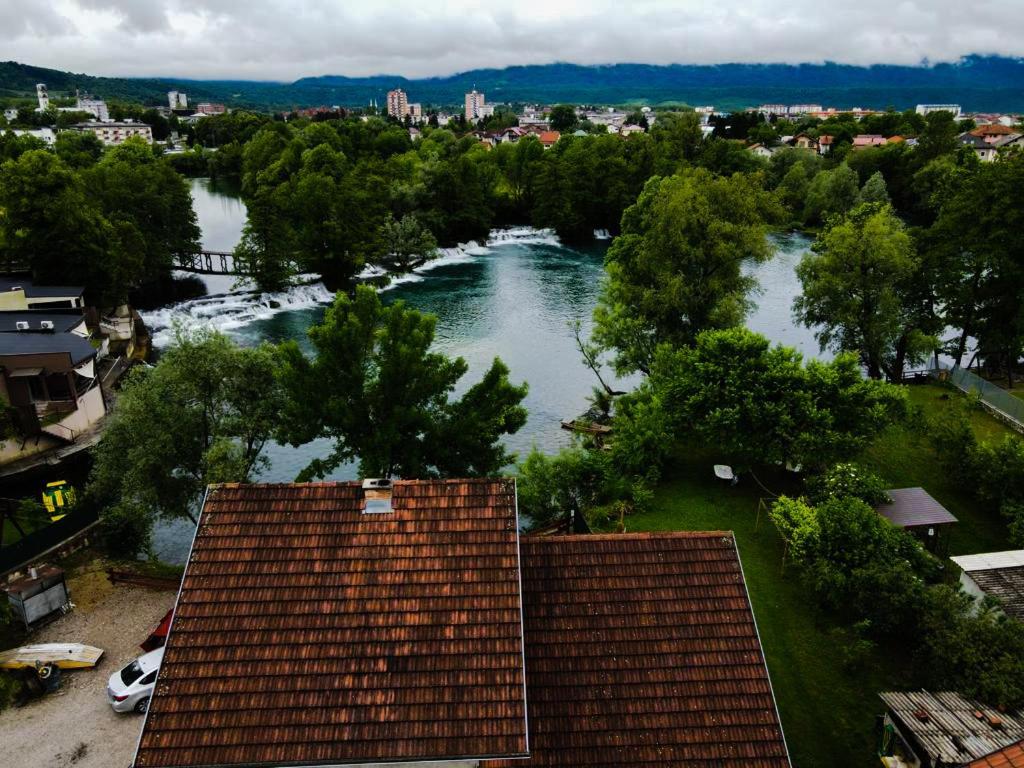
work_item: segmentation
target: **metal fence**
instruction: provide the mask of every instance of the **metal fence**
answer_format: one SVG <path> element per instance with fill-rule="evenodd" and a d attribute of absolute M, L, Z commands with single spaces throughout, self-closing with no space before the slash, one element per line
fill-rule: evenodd
<path fill-rule="evenodd" d="M 967 394 L 976 395 L 987 406 L 1013 424 L 1020 431 L 1024 431 L 1024 400 L 1016 397 L 1000 387 L 958 366 L 950 368 L 939 368 L 935 370 L 936 378 L 948 381 Z"/>
<path fill-rule="evenodd" d="M 70 513 L 61 519 L 29 534 L 9 545 L 0 548 L 0 574 L 6 573 L 29 563 L 44 553 L 59 546 L 99 521 L 98 514 L 94 511 L 79 510 Z"/>

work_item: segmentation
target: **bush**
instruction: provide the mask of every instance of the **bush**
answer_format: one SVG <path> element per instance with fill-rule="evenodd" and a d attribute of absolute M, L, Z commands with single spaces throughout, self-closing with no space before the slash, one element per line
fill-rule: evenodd
<path fill-rule="evenodd" d="M 119 557 L 135 557 L 149 554 L 153 522 L 152 515 L 141 514 L 128 508 L 122 503 L 109 508 L 101 517 L 100 532 L 100 544 L 109 554 Z"/>
<path fill-rule="evenodd" d="M 838 463 L 825 473 L 807 478 L 806 487 L 808 498 L 816 505 L 831 499 L 842 498 L 856 498 L 872 506 L 888 503 L 891 499 L 886 492 L 884 482 L 878 475 L 855 463 Z"/>

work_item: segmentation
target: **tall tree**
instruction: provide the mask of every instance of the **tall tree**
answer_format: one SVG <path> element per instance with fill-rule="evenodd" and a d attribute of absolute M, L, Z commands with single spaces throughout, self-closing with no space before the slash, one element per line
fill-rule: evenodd
<path fill-rule="evenodd" d="M 549 115 L 549 125 L 552 130 L 562 132 L 566 132 L 574 128 L 577 122 L 577 116 L 576 109 L 573 105 L 567 104 L 560 104 L 553 107 Z"/>
<path fill-rule="evenodd" d="M 845 213 L 853 208 L 857 203 L 859 195 L 859 182 L 857 173 L 844 163 L 831 171 L 823 171 L 814 176 L 808 187 L 805 200 L 804 213 L 805 223 L 825 223 L 831 216 Z"/>
<path fill-rule="evenodd" d="M 272 347 L 240 348 L 223 335 L 208 331 L 187 332 L 179 329 L 174 344 L 166 350 L 155 368 L 136 367 L 128 377 L 96 453 L 88 492 L 114 519 L 133 518 L 146 532 L 156 519 L 195 519 L 206 485 L 219 482 L 248 482 L 264 468 L 266 460 L 262 452 L 277 422 L 283 403 L 275 374 L 276 354 Z"/>
<path fill-rule="evenodd" d="M 619 372 L 648 371 L 656 348 L 661 342 L 678 346 L 691 344 L 703 329 L 731 327 L 742 322 L 750 305 L 748 295 L 757 283 L 742 271 L 745 263 L 763 262 L 771 257 L 772 249 L 766 238 L 765 216 L 774 218 L 781 212 L 775 198 L 763 189 L 759 178 L 738 175 L 721 179 L 700 168 L 671 177 L 651 179 L 638 199 L 622 216 L 622 232 L 606 254 L 607 277 L 595 313 L 595 341 L 616 353 L 614 364 Z"/>
<path fill-rule="evenodd" d="M 520 404 L 528 388 L 509 383 L 507 367 L 497 358 L 481 380 L 456 400 L 450 395 L 469 368 L 462 358 L 450 359 L 431 350 L 436 319 L 407 308 L 400 302 L 384 307 L 377 292 L 367 286 L 358 286 L 352 299 L 340 293 L 321 324 L 308 331 L 316 356 L 307 359 L 295 341 L 283 345 L 283 382 L 290 400 L 281 414 L 280 439 L 298 446 L 320 437 L 334 440 L 334 449 L 329 456 L 312 461 L 300 474 L 301 479 L 323 476 L 343 462 L 358 460 L 363 476 L 402 476 L 407 477 L 485 475 L 495 473 L 514 459 L 498 441 L 502 435 L 515 433 L 526 421 L 526 411 Z"/>
<path fill-rule="evenodd" d="M 932 335 L 937 330 L 927 285 L 922 285 L 922 263 L 909 233 L 887 204 L 863 204 L 840 220 L 834 220 L 820 235 L 796 268 L 803 292 L 794 302 L 794 313 L 799 322 L 814 330 L 822 349 L 856 353 L 872 378 L 880 378 L 884 374 L 894 381 L 901 381 L 905 363 L 921 361 L 935 349 L 936 343 Z"/>

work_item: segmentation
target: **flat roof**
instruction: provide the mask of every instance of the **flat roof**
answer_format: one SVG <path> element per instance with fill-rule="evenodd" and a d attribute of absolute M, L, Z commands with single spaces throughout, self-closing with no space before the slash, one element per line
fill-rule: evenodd
<path fill-rule="evenodd" d="M 916 739 L 932 763 L 941 760 L 948 765 L 962 765 L 985 756 L 1024 739 L 1024 721 L 1019 711 L 1002 712 L 976 700 L 966 698 L 955 692 L 881 692 L 880 697 L 902 727 Z"/>
<path fill-rule="evenodd" d="M 30 331 L 34 332 L 42 330 L 41 323 L 47 321 L 53 323 L 53 331 L 59 333 L 68 332 L 85 322 L 85 317 L 79 312 L 53 312 L 42 310 L 28 310 L 24 311 L 0 311 L 0 332 L 24 332 L 17 329 L 17 322 L 28 322 Z"/>
<path fill-rule="evenodd" d="M 521 540 L 527 685 L 531 758 L 482 763 L 489 767 L 560 766 L 618 768 L 637 765 L 787 768 L 790 762 L 733 535 L 721 532 L 667 532 L 626 534 L 527 536 Z"/>
<path fill-rule="evenodd" d="M 328 765 L 516 756 L 528 753 L 515 481 L 508 479 L 395 481 L 391 512 L 364 513 L 365 494 L 358 482 L 211 486 L 201 515 L 134 765 L 140 767 L 256 765 L 265 766 Z"/>
<path fill-rule="evenodd" d="M 877 506 L 876 511 L 895 525 L 902 528 L 907 528 L 931 525 L 940 525 L 958 522 L 957 518 L 922 488 L 914 488 L 892 489 L 885 491 L 893 501 Z"/>
<path fill-rule="evenodd" d="M 49 298 L 80 297 L 84 292 L 84 287 L 80 286 L 52 285 L 43 286 L 35 285 L 29 277 L 20 278 L 0 277 L 0 292 L 5 292 L 19 287 L 24 290 L 26 298 Z"/>
<path fill-rule="evenodd" d="M 9 356 L 48 354 L 69 354 L 73 366 L 97 356 L 97 351 L 86 339 L 74 334 L 30 331 L 26 332 L 0 333 L 0 357 Z"/>

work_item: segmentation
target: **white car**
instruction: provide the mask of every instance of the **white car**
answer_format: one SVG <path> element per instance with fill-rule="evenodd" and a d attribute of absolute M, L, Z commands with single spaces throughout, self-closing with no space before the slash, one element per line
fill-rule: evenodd
<path fill-rule="evenodd" d="M 147 710 L 164 652 L 164 648 L 158 648 L 139 657 L 117 672 L 111 675 L 108 682 L 107 693 L 112 708 L 117 712 L 123 713 L 133 711 L 143 715 Z"/>

